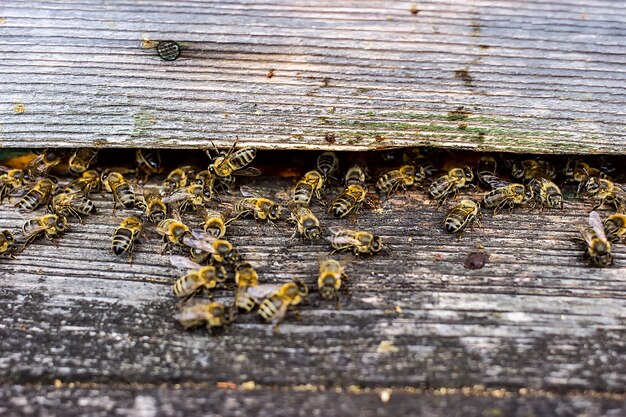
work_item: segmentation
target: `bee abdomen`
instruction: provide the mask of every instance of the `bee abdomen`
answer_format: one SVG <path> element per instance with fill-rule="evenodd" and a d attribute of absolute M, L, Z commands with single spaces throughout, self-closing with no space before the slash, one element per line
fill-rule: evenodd
<path fill-rule="evenodd" d="M 27 193 L 17 202 L 16 206 L 21 209 L 31 211 L 36 209 L 42 202 L 43 195 L 35 190 L 32 190 Z"/>
<path fill-rule="evenodd" d="M 263 319 L 267 321 L 271 321 L 275 317 L 278 312 L 278 307 L 269 299 L 265 299 L 259 307 L 259 313 Z"/>
<path fill-rule="evenodd" d="M 249 294 L 243 293 L 245 294 L 241 294 L 237 297 L 237 301 L 236 303 L 237 307 L 247 312 L 250 312 L 255 307 L 256 303 L 256 302 L 253 297 L 252 298 Z"/>
<path fill-rule="evenodd" d="M 294 190 L 293 199 L 294 202 L 309 204 L 313 194 L 313 188 L 308 184 L 298 184 Z"/>
<path fill-rule="evenodd" d="M 123 228 L 118 228 L 115 232 L 113 236 L 112 243 L 112 249 L 115 254 L 118 255 L 122 254 L 130 248 L 132 242 L 133 236 L 132 232 L 130 230 Z"/>
<path fill-rule="evenodd" d="M 135 205 L 135 194 L 126 183 L 117 188 L 116 191 L 119 200 L 121 204 L 128 208 L 133 208 Z"/>
<path fill-rule="evenodd" d="M 252 162 L 256 155 L 256 149 L 252 148 L 247 148 L 236 152 L 233 156 L 231 160 L 231 164 L 234 169 L 239 169 L 246 166 Z"/>

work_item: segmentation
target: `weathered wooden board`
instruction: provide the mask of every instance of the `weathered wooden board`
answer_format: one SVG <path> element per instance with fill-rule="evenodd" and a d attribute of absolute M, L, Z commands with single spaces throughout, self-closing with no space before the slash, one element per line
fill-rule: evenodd
<path fill-rule="evenodd" d="M 138 245 L 133 265 L 109 253 L 109 237 L 124 212 L 111 216 L 112 203 L 97 197 L 96 201 L 101 213 L 73 226 L 58 242 L 35 243 L 15 260 L 1 262 L 0 379 L 6 384 L 51 384 L 56 378 L 65 383 L 134 384 L 246 382 L 289 389 L 306 384 L 321 387 L 347 387 L 450 388 L 482 385 L 491 388 L 546 390 L 553 393 L 579 390 L 623 393 L 626 381 L 626 248 L 615 245 L 615 266 L 602 269 L 588 267 L 581 258 L 581 249 L 573 240 L 578 222 L 583 222 L 591 204 L 567 199 L 564 211 L 524 212 L 483 218 L 484 227 L 471 229 L 458 241 L 440 230 L 444 213 L 417 190 L 384 202 L 379 210 L 365 210 L 358 219 L 330 220 L 320 205 L 313 208 L 325 225 L 356 226 L 377 231 L 389 247 L 389 254 L 351 261 L 348 266 L 350 296 L 343 295 L 339 311 L 333 303 L 319 302 L 315 293 L 302 309 L 301 321 L 289 317 L 276 335 L 254 315 L 244 315 L 221 336 L 212 337 L 203 332 L 183 332 L 172 317 L 176 310 L 169 284 L 178 273 L 160 254 L 157 238 Z M 283 282 L 296 277 L 315 285 L 317 257 L 329 252 L 325 242 L 307 244 L 287 240 L 293 229 L 283 221 L 274 227 L 260 225 L 249 219 L 234 223 L 229 238 L 257 268 L 264 282 Z M 281 200 L 292 183 L 288 179 L 255 180 L 254 187 Z M 466 270 L 462 263 L 479 242 L 490 257 L 483 269 Z M 0 228 L 17 227 L 23 220 L 15 210 L 4 205 L 0 214 Z M 232 297 L 232 291 L 217 291 L 218 299 Z"/>
<path fill-rule="evenodd" d="M 0 410 L 4 415 L 69 416 L 104 416 L 115 415 L 136 417 L 208 415 L 213 416 L 237 416 L 264 415 L 283 417 L 320 415 L 368 417 L 398 415 L 423 416 L 455 416 L 478 417 L 492 416 L 523 417 L 531 416 L 554 417 L 573 417 L 578 416 L 615 417 L 625 414 L 624 401 L 619 396 L 604 398 L 578 395 L 565 397 L 550 395 L 520 397 L 502 392 L 496 393 L 497 397 L 487 395 L 483 392 L 465 395 L 458 393 L 447 395 L 440 391 L 436 393 L 393 392 L 388 402 L 382 403 L 379 393 L 318 392 L 271 390 L 264 389 L 249 391 L 216 390 L 206 386 L 188 387 L 151 387 L 139 384 L 126 386 L 105 387 L 92 384 L 87 386 L 67 387 L 18 386 L 9 388 L 0 388 Z"/>
<path fill-rule="evenodd" d="M 327 148 L 357 150 L 413 145 L 548 153 L 626 153 L 626 138 L 622 128 L 626 93 L 625 55 L 626 7 L 622 2 L 593 1 L 511 2 L 493 0 L 417 1 L 413 11 L 411 2 L 375 1 L 221 1 L 178 1 L 156 0 L 148 2 L 71 0 L 67 1 L 3 2 L 0 6 L 0 147 L 88 146 L 109 147 L 202 147 L 210 140 L 227 147 L 238 137 L 242 144 L 265 148 Z M 142 48 L 142 41 L 175 40 L 184 48 L 178 61 L 162 61 L 153 49 Z"/>

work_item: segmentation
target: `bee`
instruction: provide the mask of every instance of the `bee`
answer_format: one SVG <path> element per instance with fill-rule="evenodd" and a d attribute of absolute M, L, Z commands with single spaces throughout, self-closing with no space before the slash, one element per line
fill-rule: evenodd
<path fill-rule="evenodd" d="M 208 210 L 204 210 L 202 213 L 204 221 L 202 226 L 205 233 L 207 233 L 212 236 L 218 239 L 222 238 L 226 232 L 226 222 L 224 216 L 220 213 L 216 211 Z"/>
<path fill-rule="evenodd" d="M 331 259 L 319 260 L 319 275 L 317 283 L 319 291 L 320 297 L 326 299 L 336 299 L 338 302 L 338 291 L 340 290 L 342 283 L 342 278 L 345 278 L 344 268 L 339 261 Z"/>
<path fill-rule="evenodd" d="M 324 185 L 324 175 L 319 171 L 313 170 L 306 173 L 303 178 L 298 181 L 292 194 L 292 199 L 294 202 L 308 204 L 314 195 L 319 200 L 321 200 L 321 191 Z"/>
<path fill-rule="evenodd" d="M 158 173 L 161 166 L 161 158 L 160 153 L 156 150 L 144 150 L 138 149 L 135 154 L 138 170 L 138 174 L 143 174 L 143 182 L 146 182 L 151 175 Z"/>
<path fill-rule="evenodd" d="M 431 197 L 440 201 L 440 205 L 444 203 L 447 198 L 452 194 L 457 195 L 459 189 L 466 187 L 473 181 L 474 177 L 472 170 L 469 166 L 462 168 L 453 168 L 445 174 L 439 177 L 432 182 L 429 188 L 429 193 Z"/>
<path fill-rule="evenodd" d="M 358 212 L 366 198 L 368 190 L 363 184 L 358 183 L 356 184 L 350 185 L 343 191 L 335 197 L 329 210 L 335 217 L 342 218 L 352 212 Z"/>
<path fill-rule="evenodd" d="M 55 214 L 45 214 L 45 215 L 26 221 L 23 226 L 22 231 L 24 239 L 26 245 L 30 243 L 37 238 L 43 235 L 50 240 L 56 237 L 67 230 L 67 220 L 64 216 Z"/>
<path fill-rule="evenodd" d="M 369 232 L 353 230 L 339 227 L 331 227 L 329 230 L 331 234 L 329 241 L 333 249 L 334 249 L 332 253 L 348 251 L 352 251 L 356 255 L 367 254 L 372 255 L 381 251 L 383 247 L 381 238 L 380 237 Z"/>
<path fill-rule="evenodd" d="M 36 182 L 17 202 L 14 206 L 24 210 L 33 211 L 39 206 L 47 204 L 56 186 L 54 182 L 49 178 L 43 178 Z M 24 189 L 19 191 L 26 191 Z"/>
<path fill-rule="evenodd" d="M 608 217 L 603 223 L 607 238 L 611 241 L 624 240 L 626 239 L 626 214 L 617 213 Z"/>
<path fill-rule="evenodd" d="M 516 161 L 511 165 L 511 177 L 518 179 L 529 180 L 543 178 L 554 179 L 556 175 L 555 168 L 551 164 L 544 160 L 530 159 L 526 159 L 528 160 Z"/>
<path fill-rule="evenodd" d="M 90 170 L 83 172 L 81 176 L 75 179 L 68 184 L 65 189 L 65 192 L 70 193 L 79 193 L 88 196 L 91 192 L 100 190 L 101 184 L 101 177 L 99 173 L 95 170 Z"/>
<path fill-rule="evenodd" d="M 250 167 L 246 168 L 253 160 L 256 156 L 256 149 L 252 148 L 244 148 L 236 150 L 234 149 L 237 143 L 236 141 L 231 148 L 226 152 L 219 153 L 219 154 L 208 167 L 208 171 L 213 175 L 220 177 L 227 177 L 231 175 L 238 175 L 253 176 L 260 175 L 260 171 L 258 169 Z M 211 156 L 207 149 L 207 155 Z"/>
<path fill-rule="evenodd" d="M 166 218 L 167 214 L 167 207 L 163 201 L 158 193 L 154 192 L 150 192 L 148 193 L 144 193 L 145 208 L 144 209 L 145 214 L 148 220 L 153 223 L 158 223 L 162 221 Z"/>
<path fill-rule="evenodd" d="M 244 217 L 252 215 L 256 220 L 272 222 L 279 219 L 282 211 L 281 206 L 272 200 L 260 196 L 248 187 L 241 187 L 241 192 L 244 197 L 236 202 L 234 209 L 235 217 L 229 221 L 232 221 L 240 217 Z"/>
<path fill-rule="evenodd" d="M 63 152 L 59 150 L 52 150 L 46 149 L 29 162 L 25 170 L 28 174 L 30 178 L 34 178 L 45 177 L 49 172 L 52 168 L 59 164 L 63 156 Z"/>
<path fill-rule="evenodd" d="M 586 256 L 596 265 L 602 267 L 610 265 L 613 263 L 613 256 L 611 253 L 611 246 L 605 235 L 603 223 L 597 211 L 592 211 L 589 216 L 589 223 L 591 229 L 579 226 L 578 228 L 581 236 L 587 247 Z"/>
<path fill-rule="evenodd" d="M 127 208 L 134 208 L 136 201 L 135 193 L 131 187 L 130 183 L 126 179 L 121 173 L 113 171 L 105 171 L 101 177 L 101 181 L 106 191 L 112 193 L 114 201 L 114 211 L 118 202 Z"/>
<path fill-rule="evenodd" d="M 185 270 L 189 271 L 177 280 L 173 286 L 172 290 L 174 295 L 179 298 L 189 298 L 201 290 L 206 290 L 215 288 L 217 284 L 225 282 L 227 278 L 227 271 L 222 265 L 214 266 L 204 266 L 196 263 L 187 258 L 176 255 L 169 257 L 173 266 Z"/>
<path fill-rule="evenodd" d="M 279 326 L 286 316 L 288 309 L 301 303 L 304 298 L 308 295 L 308 288 L 304 282 L 299 280 L 294 281 L 281 285 L 278 289 L 270 294 L 263 300 L 259 306 L 259 314 L 265 321 L 274 323 L 274 330 L 277 330 Z M 261 288 L 261 286 L 252 288 L 248 291 L 253 291 Z"/>
<path fill-rule="evenodd" d="M 209 203 L 213 196 L 213 190 L 205 188 L 203 184 L 193 183 L 177 190 L 162 199 L 163 203 L 168 204 L 177 203 L 180 210 L 184 210 L 190 206 L 195 207 L 204 206 L 205 203 Z"/>
<path fill-rule="evenodd" d="M 247 263 L 242 263 L 237 266 L 235 272 L 235 281 L 237 288 L 235 298 L 235 306 L 240 309 L 250 313 L 257 303 L 257 299 L 248 293 L 248 289 L 259 286 L 258 275 L 256 271 L 252 265 L 246 262 Z"/>
<path fill-rule="evenodd" d="M 118 256 L 126 252 L 129 254 L 129 261 L 132 262 L 132 254 L 135 242 L 137 240 L 143 229 L 143 224 L 142 220 L 134 216 L 123 219 L 119 226 L 115 230 L 112 236 L 112 241 L 111 248 L 114 254 Z"/>
<path fill-rule="evenodd" d="M 494 157 L 488 156 L 484 156 L 479 159 L 477 170 L 477 176 L 480 182 L 489 187 L 493 188 L 492 183 L 493 179 L 496 175 L 497 163 Z"/>
<path fill-rule="evenodd" d="M 509 213 L 511 213 L 514 206 L 529 202 L 533 199 L 533 192 L 531 188 L 518 183 L 511 183 L 507 185 L 498 187 L 494 189 L 483 197 L 483 205 L 487 208 L 494 208 L 494 215 L 500 212 L 505 207 L 508 205 L 509 209 Z"/>
<path fill-rule="evenodd" d="M 306 204 L 292 202 L 289 206 L 291 214 L 291 221 L 296 224 L 296 229 L 292 237 L 292 238 L 299 234 L 302 239 L 308 239 L 312 240 L 317 239 L 320 237 L 321 230 L 319 221 Z"/>
<path fill-rule="evenodd" d="M 193 229 L 192 234 L 194 238 L 192 249 L 196 249 L 192 254 L 196 251 L 196 258 L 198 250 L 210 253 L 214 261 L 220 263 L 225 263 L 228 265 L 236 265 L 240 260 L 240 255 L 237 249 L 228 241 L 224 239 L 218 239 L 207 233 L 194 230 Z"/>
<path fill-rule="evenodd" d="M 589 180 L 593 178 L 604 179 L 609 179 L 605 173 L 596 168 L 592 167 L 586 163 L 579 160 L 575 160 L 569 159 L 563 173 L 573 181 L 578 183 L 577 194 L 578 196 L 581 190 L 586 187 Z"/>
<path fill-rule="evenodd" d="M 72 153 L 69 159 L 69 171 L 76 174 L 81 174 L 88 170 L 89 166 L 96 160 L 98 154 L 98 150 L 93 148 L 81 148 Z"/>
<path fill-rule="evenodd" d="M 81 215 L 96 214 L 96 208 L 93 202 L 82 194 L 62 192 L 53 197 L 49 207 L 52 212 L 59 215 L 68 216 L 73 216 L 81 220 Z"/>
<path fill-rule="evenodd" d="M 416 175 L 417 175 L 416 180 L 421 181 L 427 177 L 430 177 L 437 172 L 437 170 L 429 158 L 425 155 L 422 152 L 419 148 L 412 148 L 405 151 L 402 156 L 403 163 L 407 165 L 411 165 L 415 167 Z"/>
<path fill-rule="evenodd" d="M 351 167 L 347 172 L 344 178 L 344 183 L 346 187 L 353 185 L 362 185 L 366 182 L 367 175 L 365 171 L 361 166 L 357 164 Z"/>
<path fill-rule="evenodd" d="M 7 230 L 2 230 L 0 233 L 0 258 L 5 257 L 14 258 L 13 253 L 16 247 L 16 241 L 15 237 L 11 231 Z"/>
<path fill-rule="evenodd" d="M 222 327 L 233 322 L 236 316 L 234 311 L 220 302 L 213 302 L 209 303 L 201 303 L 186 307 L 175 317 L 186 331 L 187 330 L 204 325 L 212 331 L 217 328 Z"/>
<path fill-rule="evenodd" d="M 166 178 L 163 183 L 163 189 L 165 194 L 170 194 L 176 190 L 186 186 L 190 181 L 194 174 L 195 169 L 191 166 L 182 166 L 171 171 Z"/>
<path fill-rule="evenodd" d="M 597 203 L 593 210 L 597 209 L 605 204 L 612 204 L 619 210 L 620 210 L 626 207 L 626 190 L 619 184 L 605 178 L 592 177 L 587 180 L 586 187 L 587 192 L 590 194 Z"/>
<path fill-rule="evenodd" d="M 560 188 L 552 181 L 546 178 L 535 178 L 530 181 L 528 185 L 531 188 L 536 201 L 542 207 L 558 208 L 563 209 L 563 197 Z"/>
<path fill-rule="evenodd" d="M 417 176 L 415 167 L 411 165 L 402 165 L 399 169 L 390 171 L 383 175 L 378 181 L 376 185 L 377 188 L 380 193 L 390 195 L 399 189 L 406 191 L 406 189 L 414 184 Z M 420 177 L 424 177 L 423 173 Z"/>
<path fill-rule="evenodd" d="M 327 181 L 331 176 L 338 168 L 338 160 L 337 155 L 333 152 L 324 152 L 317 158 L 316 165 L 317 170 L 323 175 L 325 181 Z"/>
<path fill-rule="evenodd" d="M 168 218 L 158 223 L 156 230 L 159 235 L 162 236 L 164 245 L 164 250 L 173 246 L 181 246 L 187 248 L 194 248 L 202 250 L 205 250 L 205 245 L 203 245 L 193 237 L 191 229 L 177 218 Z M 173 214 L 177 217 L 177 213 Z"/>
<path fill-rule="evenodd" d="M 445 218 L 444 223 L 445 230 L 449 233 L 459 233 L 458 237 L 460 238 L 465 228 L 474 220 L 478 220 L 480 204 L 470 200 L 462 200 L 459 204 L 453 207 Z"/>
<path fill-rule="evenodd" d="M 18 189 L 24 186 L 25 182 L 30 179 L 24 171 L 20 169 L 7 169 L 0 176 L 0 204 L 6 196 L 10 194 L 13 190 Z M 0 169 L 4 169 L 4 167 L 0 167 Z"/>

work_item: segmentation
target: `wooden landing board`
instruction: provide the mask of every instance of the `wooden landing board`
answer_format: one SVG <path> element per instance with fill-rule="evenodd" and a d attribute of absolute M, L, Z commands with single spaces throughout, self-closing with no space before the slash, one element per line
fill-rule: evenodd
<path fill-rule="evenodd" d="M 626 137 L 622 127 L 626 94 L 625 56 L 626 4 L 602 0 L 505 2 L 496 0 L 395 2 L 391 1 L 268 1 L 249 3 L 241 1 L 131 1 L 51 0 L 30 2 L 5 2 L 0 7 L 0 147 L 205 147 L 212 139 L 218 146 L 229 146 L 238 137 L 241 144 L 260 148 L 364 150 L 413 145 L 535 153 L 626 153 Z M 163 61 L 153 49 L 142 48 L 163 40 L 174 40 L 182 46 L 182 55 L 175 61 Z"/>
<path fill-rule="evenodd" d="M 564 210 L 528 213 L 520 209 L 512 215 L 485 216 L 483 228 L 473 227 L 459 241 L 441 231 L 444 213 L 417 190 L 384 202 L 379 210 L 364 210 L 359 219 L 330 220 L 320 205 L 313 206 L 324 225 L 354 226 L 378 232 L 389 247 L 389 254 L 354 260 L 348 266 L 350 296 L 343 295 L 339 311 L 332 302 L 320 302 L 314 291 L 299 320 L 289 317 L 276 335 L 254 315 L 244 315 L 221 336 L 211 337 L 205 331 L 183 332 L 172 317 L 176 310 L 169 283 L 179 274 L 160 253 L 157 238 L 138 245 L 133 265 L 109 253 L 110 235 L 125 211 L 111 215 L 112 204 L 101 197 L 94 198 L 101 214 L 86 218 L 84 226 L 72 222 L 72 230 L 56 242 L 36 242 L 14 261 L 2 260 L 0 271 L 0 352 L 0 379 L 9 384 L 51 384 L 56 378 L 65 383 L 135 384 L 247 382 L 288 389 L 307 384 L 328 387 L 405 387 L 430 389 L 481 386 L 492 388 L 546 390 L 551 393 L 584 390 L 621 393 L 626 385 L 626 293 L 626 247 L 615 244 L 615 266 L 602 269 L 589 267 L 581 260 L 581 249 L 574 241 L 577 222 L 583 222 L 591 204 L 567 199 Z M 229 231 L 229 238 L 258 270 L 263 282 L 281 282 L 300 277 L 314 287 L 318 257 L 328 253 L 327 243 L 304 244 L 287 240 L 293 228 L 284 221 L 272 227 L 241 219 Z M 287 179 L 260 179 L 251 184 L 260 192 L 284 200 L 292 183 Z M 465 269 L 465 258 L 480 243 L 490 259 L 482 269 Z M 0 214 L 0 228 L 16 228 L 23 220 L 15 210 L 4 205 Z M 225 290 L 216 292 L 217 299 L 228 299 L 233 293 Z"/>

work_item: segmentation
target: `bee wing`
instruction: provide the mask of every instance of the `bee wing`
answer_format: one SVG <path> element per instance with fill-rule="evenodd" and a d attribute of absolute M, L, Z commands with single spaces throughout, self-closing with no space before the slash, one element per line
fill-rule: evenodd
<path fill-rule="evenodd" d="M 329 228 L 331 235 L 330 240 L 331 244 L 346 245 L 359 245 L 361 244 L 356 238 L 352 237 L 353 231 L 345 228 L 333 226 Z"/>
<path fill-rule="evenodd" d="M 484 182 L 494 189 L 508 186 L 510 183 L 507 181 L 501 178 L 496 175 L 490 174 L 484 174 L 481 178 Z"/>
<path fill-rule="evenodd" d="M 207 242 L 211 244 L 216 240 L 217 240 L 214 236 L 201 230 L 195 229 L 192 230 L 192 235 L 193 235 L 195 239 L 202 241 Z"/>
<path fill-rule="evenodd" d="M 163 203 L 168 204 L 169 204 L 184 200 L 194 197 L 194 196 L 185 189 L 181 189 L 175 191 L 171 194 L 167 196 L 162 199 Z"/>
<path fill-rule="evenodd" d="M 196 270 L 201 268 L 203 266 L 183 256 L 177 255 L 170 256 L 170 261 L 173 266 L 182 270 Z"/>
<path fill-rule="evenodd" d="M 205 310 L 194 308 L 188 307 L 183 309 L 180 313 L 175 315 L 174 318 L 182 322 L 191 321 L 202 320 L 206 320 L 209 318 Z"/>
<path fill-rule="evenodd" d="M 27 193 L 31 188 L 30 186 L 26 185 L 14 189 L 8 194 L 10 198 L 11 197 L 21 197 Z"/>
<path fill-rule="evenodd" d="M 589 224 L 592 228 L 593 230 L 599 238 L 606 241 L 606 236 L 604 230 L 604 226 L 602 220 L 600 216 L 597 211 L 592 211 L 589 216 Z"/>
<path fill-rule="evenodd" d="M 239 170 L 233 172 L 234 175 L 241 176 L 257 176 L 261 175 L 261 171 L 259 169 L 252 167 L 249 167 Z"/>
<path fill-rule="evenodd" d="M 203 251 L 211 253 L 211 254 L 215 254 L 216 252 L 211 243 L 204 240 L 199 240 L 194 238 L 186 237 L 182 240 L 184 244 L 195 249 L 203 250 Z"/>
<path fill-rule="evenodd" d="M 591 232 L 591 231 L 581 226 L 577 226 L 578 230 L 581 236 L 588 246 L 591 246 L 592 241 L 594 236 Z"/>
<path fill-rule="evenodd" d="M 272 321 L 273 324 L 277 325 L 283 321 L 291 304 L 292 303 L 288 301 L 284 301 L 281 305 L 278 312 L 277 313 Z"/>
<path fill-rule="evenodd" d="M 241 194 L 245 197 L 261 198 L 261 196 L 252 189 L 249 187 L 245 186 L 241 186 L 240 189 Z"/>
<path fill-rule="evenodd" d="M 269 296 L 280 289 L 281 285 L 277 284 L 262 284 L 252 287 L 248 287 L 246 290 L 247 293 L 253 297 L 259 299 L 265 298 Z"/>

